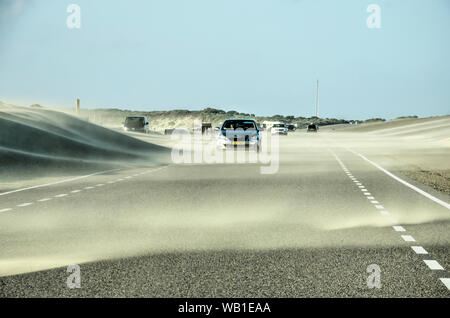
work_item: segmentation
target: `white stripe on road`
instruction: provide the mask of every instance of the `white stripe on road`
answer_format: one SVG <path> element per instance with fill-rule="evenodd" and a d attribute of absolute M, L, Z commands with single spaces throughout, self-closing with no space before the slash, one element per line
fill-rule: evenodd
<path fill-rule="evenodd" d="M 346 149 L 353 153 L 357 155 L 377 168 L 382 171 L 389 176 L 408 187 L 424 196 L 433 201 L 450 210 L 450 204 L 439 199 L 430 194 L 411 184 L 396 176 L 387 170 L 383 168 L 374 162 L 368 159 L 364 156 L 350 149 Z"/>
<path fill-rule="evenodd" d="M 409 242 L 415 242 L 415 239 L 410 235 L 401 235 L 401 237 L 402 237 L 404 241 Z"/>
<path fill-rule="evenodd" d="M 24 207 L 32 205 L 34 203 L 25 203 L 17 205 L 19 207 Z"/>
<path fill-rule="evenodd" d="M 447 288 L 448 289 L 450 290 L 450 278 L 440 278 L 441 281 Z"/>
<path fill-rule="evenodd" d="M 380 211 L 380 213 L 384 215 L 389 215 L 389 212 L 384 210 Z"/>
<path fill-rule="evenodd" d="M 406 230 L 401 226 L 393 226 L 394 230 L 398 232 L 405 232 Z"/>
<path fill-rule="evenodd" d="M 114 170 L 110 170 L 98 172 L 87 175 L 77 177 L 63 180 L 51 183 L 43 184 L 20 189 L 9 191 L 8 192 L 0 193 L 0 196 L 23 191 L 39 188 L 58 184 L 77 180 L 90 177 L 93 176 L 107 173 L 120 170 L 121 169 L 112 169 Z"/>
<path fill-rule="evenodd" d="M 39 202 L 43 202 L 48 201 L 53 199 L 51 198 L 44 198 L 37 201 Z"/>
<path fill-rule="evenodd" d="M 411 247 L 416 254 L 428 254 L 428 252 L 421 246 L 411 246 Z"/>
<path fill-rule="evenodd" d="M 60 195 L 56 195 L 53 197 L 58 198 L 59 198 L 67 196 L 67 194 L 58 194 Z"/>
<path fill-rule="evenodd" d="M 4 208 L 6 209 L 2 209 L 1 208 L 0 213 L 10 211 L 13 209 L 9 208 Z"/>
<path fill-rule="evenodd" d="M 83 188 L 87 190 L 94 189 L 94 187 L 89 186 L 87 187 Z"/>
<path fill-rule="evenodd" d="M 374 206 L 378 209 L 383 209 L 385 208 L 381 205 L 376 205 Z"/>
<path fill-rule="evenodd" d="M 444 268 L 435 260 L 424 260 L 425 264 L 432 270 L 444 270 Z"/>
<path fill-rule="evenodd" d="M 80 190 L 75 190 L 71 191 L 71 193 L 78 193 L 82 191 Z"/>

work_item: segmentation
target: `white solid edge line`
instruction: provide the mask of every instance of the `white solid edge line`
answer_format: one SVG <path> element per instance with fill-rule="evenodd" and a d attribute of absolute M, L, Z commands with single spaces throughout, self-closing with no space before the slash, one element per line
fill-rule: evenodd
<path fill-rule="evenodd" d="M 377 168 L 382 171 L 389 176 L 408 187 L 424 196 L 433 201 L 450 210 L 450 204 L 444 201 L 437 198 L 430 194 L 411 184 L 396 176 L 382 167 L 368 159 L 364 156 L 350 149 L 346 149 L 349 151 L 357 155 Z"/>
<path fill-rule="evenodd" d="M 43 184 L 20 189 L 10 191 L 2 193 L 0 193 L 0 196 L 23 191 L 49 186 L 58 184 L 77 180 L 97 175 L 119 170 L 121 169 L 114 169 L 110 170 L 104 171 L 94 173 L 87 175 L 77 177 L 63 180 L 51 183 Z"/>
<path fill-rule="evenodd" d="M 18 207 L 24 207 L 32 205 L 34 203 L 27 202 L 29 203 L 23 203 L 16 206 Z"/>

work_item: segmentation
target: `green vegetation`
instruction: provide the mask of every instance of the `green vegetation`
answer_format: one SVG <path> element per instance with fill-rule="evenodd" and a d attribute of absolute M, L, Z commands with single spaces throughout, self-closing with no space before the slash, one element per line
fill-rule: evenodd
<path fill-rule="evenodd" d="M 386 120 L 387 119 L 379 118 L 370 118 L 372 119 L 368 119 L 363 121 L 364 123 L 379 122 L 385 122 Z"/>
<path fill-rule="evenodd" d="M 414 119 L 419 117 L 415 115 L 411 115 L 413 116 L 402 116 L 395 118 L 398 119 Z"/>
<path fill-rule="evenodd" d="M 309 117 L 297 117 L 292 115 L 288 116 L 281 115 L 265 116 L 258 116 L 254 114 L 244 113 L 232 110 L 228 111 L 212 108 L 206 108 L 199 111 L 193 111 L 181 109 L 166 111 L 136 111 L 116 109 L 108 109 L 82 110 L 80 115 L 91 121 L 102 124 L 113 125 L 120 125 L 126 116 L 147 116 L 150 123 L 150 129 L 159 130 L 174 128 L 191 128 L 194 120 L 200 120 L 204 122 L 210 122 L 213 127 L 222 125 L 223 121 L 229 118 L 251 118 L 260 123 L 267 121 L 280 121 L 291 124 L 297 124 L 298 128 L 305 128 L 309 123 L 313 122 L 322 126 L 328 125 L 349 123 L 350 121 L 342 119 Z"/>

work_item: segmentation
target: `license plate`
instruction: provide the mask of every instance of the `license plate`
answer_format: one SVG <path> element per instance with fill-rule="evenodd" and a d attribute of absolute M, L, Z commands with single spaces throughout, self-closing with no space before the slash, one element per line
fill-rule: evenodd
<path fill-rule="evenodd" d="M 234 141 L 234 143 L 232 144 L 237 145 L 243 145 L 246 143 L 242 141 Z"/>

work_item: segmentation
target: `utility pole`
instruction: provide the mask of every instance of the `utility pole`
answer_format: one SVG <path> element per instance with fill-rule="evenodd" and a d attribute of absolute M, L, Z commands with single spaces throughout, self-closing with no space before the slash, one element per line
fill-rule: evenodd
<path fill-rule="evenodd" d="M 80 100 L 81 99 L 77 98 L 76 103 L 76 113 L 79 114 L 80 108 Z"/>
<path fill-rule="evenodd" d="M 317 78 L 316 98 L 315 109 L 315 117 L 317 117 L 318 119 L 319 103 L 319 81 Z"/>

